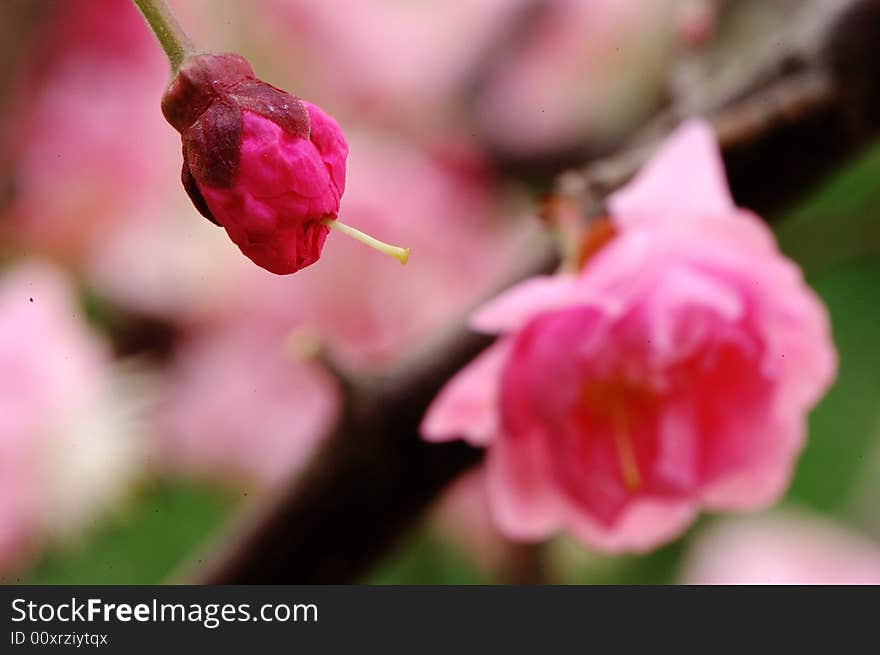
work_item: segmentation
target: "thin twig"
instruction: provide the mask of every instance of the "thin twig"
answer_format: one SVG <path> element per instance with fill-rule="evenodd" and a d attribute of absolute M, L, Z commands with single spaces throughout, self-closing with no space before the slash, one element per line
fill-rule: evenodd
<path fill-rule="evenodd" d="M 132 0 L 143 15 L 167 56 L 172 70 L 172 74 L 178 70 L 184 59 L 195 51 L 195 45 L 165 0 Z"/>

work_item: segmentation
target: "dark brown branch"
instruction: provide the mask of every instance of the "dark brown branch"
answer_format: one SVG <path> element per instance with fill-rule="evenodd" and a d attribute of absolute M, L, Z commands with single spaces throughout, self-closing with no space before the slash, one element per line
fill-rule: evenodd
<path fill-rule="evenodd" d="M 740 203 L 760 211 L 775 209 L 810 190 L 823 176 L 867 144 L 880 126 L 880 0 L 865 0 L 839 4 L 816 0 L 796 2 L 791 15 L 781 11 L 782 23 L 768 33 L 783 46 L 735 75 L 724 75 L 710 65 L 695 74 L 694 82 L 683 86 L 668 111 L 616 156 L 561 178 L 558 198 L 588 215 L 600 210 L 605 196 L 629 179 L 662 138 L 683 116 L 699 114 L 709 117 L 718 131 L 733 192 Z M 480 459 L 480 453 L 460 443 L 429 445 L 418 440 L 418 426 L 427 405 L 446 380 L 486 345 L 486 340 L 470 334 L 460 322 L 420 360 L 371 384 L 352 384 L 344 417 L 306 473 L 234 534 L 229 546 L 197 579 L 209 583 L 353 583 L 397 540 L 450 480 Z M 513 279 L 553 268 L 553 251 L 545 244 Z M 735 57 L 703 53 L 702 62 L 740 61 Z M 731 12 L 746 6 L 779 4 L 741 0 L 728 5 Z M 723 85 L 710 83 L 717 79 L 734 81 Z M 715 90 L 701 96 L 707 86 Z"/>
<path fill-rule="evenodd" d="M 426 409 L 445 381 L 472 359 L 492 340 L 467 331 L 463 320 L 411 362 L 379 379 L 348 384 L 346 409 L 338 425 L 303 476 L 243 525 L 231 545 L 198 579 L 206 583 L 337 583 L 355 581 L 388 549 L 453 478 L 479 462 L 483 452 L 460 442 L 430 445 L 420 440 L 416 431 Z M 558 262 L 551 243 L 541 240 L 534 247 L 516 278 L 554 270 Z"/>

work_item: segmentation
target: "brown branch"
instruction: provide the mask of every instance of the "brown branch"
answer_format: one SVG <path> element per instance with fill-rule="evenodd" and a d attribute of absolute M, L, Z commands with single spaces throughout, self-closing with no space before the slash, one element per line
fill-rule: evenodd
<path fill-rule="evenodd" d="M 760 211 L 775 209 L 810 190 L 830 171 L 867 144 L 880 127 L 880 52 L 880 0 L 865 0 L 839 4 L 816 0 L 773 3 L 743 0 L 728 5 L 729 12 L 788 4 L 791 12 L 779 12 L 781 23 L 768 33 L 783 47 L 730 76 L 716 67 L 741 58 L 703 52 L 698 63 L 713 62 L 680 89 L 669 109 L 616 156 L 560 178 L 557 198 L 587 215 L 600 211 L 605 196 L 629 179 L 662 138 L 683 116 L 699 114 L 709 117 L 718 131 L 733 193 L 740 203 Z M 420 359 L 372 384 L 354 383 L 349 386 L 347 407 L 340 423 L 303 476 L 235 531 L 227 547 L 196 579 L 208 583 L 353 583 L 398 539 L 448 482 L 480 459 L 480 453 L 461 443 L 429 445 L 419 441 L 417 429 L 426 407 L 446 380 L 486 345 L 486 339 L 471 335 L 461 322 Z M 555 254 L 546 243 L 513 279 L 553 269 Z M 730 15 L 724 24 L 738 24 Z"/>
<path fill-rule="evenodd" d="M 463 443 L 429 444 L 419 440 L 417 429 L 425 410 L 446 380 L 476 356 L 492 339 L 467 331 L 463 319 L 412 361 L 378 379 L 345 382 L 346 410 L 305 474 L 242 525 L 234 527 L 232 543 L 197 578 L 203 583 L 338 583 L 355 581 L 388 549 L 454 477 L 481 461 L 482 452 Z M 558 262 L 551 242 L 541 239 L 528 255 L 515 279 L 554 270 Z"/>

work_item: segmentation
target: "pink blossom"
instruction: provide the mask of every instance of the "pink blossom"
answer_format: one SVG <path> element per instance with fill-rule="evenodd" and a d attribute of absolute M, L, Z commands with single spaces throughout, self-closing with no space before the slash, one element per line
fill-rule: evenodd
<path fill-rule="evenodd" d="M 50 536 L 63 536 L 77 531 L 97 512 L 117 499 L 137 469 L 139 448 L 125 409 L 130 407 L 125 397 L 118 395 L 103 342 L 79 318 L 68 282 L 60 272 L 45 264 L 23 263 L 5 272 L 0 281 L 0 420 L 0 569 L 7 570 L 21 563 Z"/>
<path fill-rule="evenodd" d="M 825 309 L 805 284 L 797 267 L 778 252 L 772 234 L 757 217 L 733 205 L 710 127 L 694 120 L 681 127 L 636 178 L 608 201 L 616 236 L 593 256 L 580 273 L 533 278 L 506 292 L 476 313 L 471 324 L 480 331 L 501 335 L 499 341 L 449 383 L 427 413 L 422 430 L 428 440 L 463 438 L 488 449 L 487 482 L 495 520 L 510 537 L 537 540 L 565 527 L 590 546 L 609 551 L 647 550 L 682 533 L 700 509 L 731 511 L 765 508 L 783 493 L 806 434 L 805 416 L 833 380 L 836 360 Z"/>
<path fill-rule="evenodd" d="M 685 584 L 741 584 L 821 585 L 880 584 L 880 545 L 827 519 L 802 512 L 789 511 L 765 516 L 724 520 L 701 533 L 685 558 L 681 576 Z"/>
<path fill-rule="evenodd" d="M 133 207 L 128 221 L 124 218 L 108 232 L 87 263 L 85 272 L 91 285 L 102 297 L 135 314 L 156 318 L 176 324 L 192 324 L 216 314 L 225 312 L 241 301 L 243 287 L 256 277 L 267 279 L 265 273 L 239 254 L 238 250 L 230 246 L 228 236 L 208 221 L 193 220 L 191 201 L 181 192 L 174 179 L 170 179 L 176 183 L 158 193 L 152 206 Z"/>
<path fill-rule="evenodd" d="M 167 65 L 137 9 L 130 3 L 113 0 L 72 0 L 52 5 L 44 26 L 37 36 L 29 64 L 15 90 L 3 145 L 11 150 L 15 194 L 0 227 L 8 241 L 30 251 L 35 249 L 78 263 L 102 247 L 107 234 L 119 224 L 151 216 L 148 211 L 132 211 L 151 203 L 167 174 L 169 164 L 177 157 L 175 142 L 156 108 L 157 100 L 167 82 Z"/>

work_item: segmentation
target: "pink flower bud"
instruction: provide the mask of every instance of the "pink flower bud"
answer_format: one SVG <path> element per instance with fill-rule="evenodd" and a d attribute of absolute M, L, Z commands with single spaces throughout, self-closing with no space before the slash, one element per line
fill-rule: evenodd
<path fill-rule="evenodd" d="M 289 274 L 315 262 L 319 257 L 328 232 L 327 222 L 336 218 L 345 183 L 345 162 L 349 149 L 337 123 L 317 108 L 256 78 L 246 59 L 234 54 L 198 54 L 187 59 L 169 85 L 162 102 L 163 115 L 182 134 L 183 156 L 182 182 L 195 207 L 211 221 L 223 227 L 245 255 L 260 266 L 276 274 Z"/>

